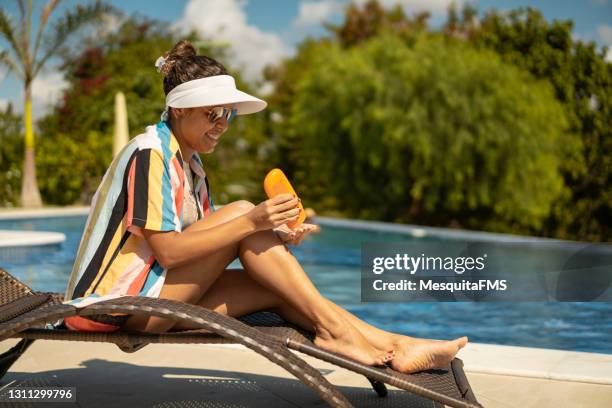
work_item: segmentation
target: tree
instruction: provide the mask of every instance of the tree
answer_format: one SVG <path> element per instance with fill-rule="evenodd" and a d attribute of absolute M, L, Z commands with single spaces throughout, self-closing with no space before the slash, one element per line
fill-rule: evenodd
<path fill-rule="evenodd" d="M 22 140 L 23 122 L 21 116 L 14 114 L 12 104 L 9 103 L 4 111 L 0 110 L 0 206 L 15 206 L 17 203 L 17 198 L 22 169 L 21 163 L 16 162 L 14 158 L 23 156 L 23 144 L 19 142 Z"/>
<path fill-rule="evenodd" d="M 324 25 L 340 43 L 344 47 L 349 47 L 357 45 L 377 35 L 383 31 L 390 31 L 407 40 L 410 40 L 414 34 L 426 30 L 427 26 L 427 21 L 430 15 L 427 11 L 417 13 L 413 18 L 407 17 L 399 4 L 388 10 L 384 8 L 378 0 L 368 0 L 361 8 L 353 2 L 349 3 L 345 10 L 345 16 L 343 24 L 339 25 L 334 25 L 328 23 Z"/>
<path fill-rule="evenodd" d="M 35 149 L 35 140 L 32 119 L 32 83 L 48 61 L 58 53 L 60 49 L 74 33 L 86 25 L 99 19 L 102 15 L 111 11 L 111 7 L 98 1 L 87 6 L 77 5 L 75 9 L 67 11 L 56 23 L 51 34 L 43 42 L 43 36 L 49 18 L 62 0 L 50 0 L 45 7 L 41 9 L 39 25 L 33 44 L 31 40 L 31 23 L 33 11 L 32 1 L 18 0 L 20 15 L 18 29 L 14 26 L 8 14 L 4 9 L 0 9 L 0 34 L 8 43 L 13 55 L 7 50 L 0 51 L 0 62 L 6 66 L 23 82 L 24 92 L 24 119 L 25 137 L 24 161 L 21 190 L 21 205 L 25 207 L 38 207 L 42 204 L 36 176 Z M 37 56 L 42 45 L 42 56 Z"/>
<path fill-rule="evenodd" d="M 300 176 L 294 177 L 299 173 L 303 172 L 306 168 L 304 157 L 295 153 L 302 151 L 304 139 L 299 129 L 288 126 L 288 122 L 293 115 L 293 102 L 298 93 L 298 85 L 301 81 L 302 77 L 308 75 L 312 68 L 312 64 L 317 60 L 317 55 L 322 52 L 322 48 L 333 46 L 332 42 L 326 39 L 320 40 L 307 39 L 299 45 L 295 56 L 274 67 L 267 67 L 264 73 L 267 80 L 274 83 L 274 93 L 267 98 L 269 104 L 268 111 L 272 112 L 271 131 L 270 137 L 274 145 L 270 161 L 277 167 L 281 167 L 289 179 L 304 179 Z M 303 191 L 298 187 L 298 192 Z"/>
<path fill-rule="evenodd" d="M 162 25 L 149 20 L 125 19 L 117 30 L 98 37 L 84 36 L 81 49 L 63 54 L 60 68 L 66 77 L 67 85 L 61 98 L 49 113 L 39 121 L 40 145 L 37 151 L 37 168 L 49 176 L 40 181 L 41 192 L 47 202 L 59 205 L 89 203 L 107 167 L 112 159 L 112 138 L 114 123 L 114 96 L 119 90 L 125 94 L 128 111 L 129 128 L 133 136 L 144 131 L 144 127 L 158 120 L 164 104 L 161 76 L 155 71 L 154 60 L 175 43 Z M 63 151 L 62 155 L 53 154 L 59 149 Z"/>
<path fill-rule="evenodd" d="M 612 87 L 612 64 L 605 61 L 606 49 L 598 50 L 594 43 L 585 43 L 572 39 L 572 21 L 557 21 L 547 22 L 537 10 L 528 8 L 499 13 L 491 11 L 479 19 L 476 8 L 466 3 L 459 12 L 455 6 L 450 6 L 448 20 L 439 32 L 426 30 L 426 18 L 407 19 L 400 9 L 385 10 L 378 1 L 372 0 L 361 8 L 353 4 L 346 8 L 344 22 L 337 26 L 326 25 L 331 32 L 331 38 L 308 40 L 301 44 L 295 57 L 287 60 L 270 72 L 269 79 L 275 83 L 276 91 L 271 100 L 271 108 L 279 119 L 274 123 L 275 135 L 278 141 L 277 162 L 289 169 L 290 173 L 302 180 L 313 171 L 306 166 L 304 156 L 294 153 L 303 151 L 308 138 L 301 128 L 287 125 L 296 114 L 294 100 L 301 92 L 298 86 L 318 64 L 329 64 L 316 56 L 337 45 L 347 49 L 356 48 L 384 33 L 389 33 L 409 48 L 422 40 L 442 35 L 458 44 L 487 52 L 495 51 L 505 63 L 518 67 L 552 86 L 553 95 L 563 108 L 563 120 L 567 121 L 568 127 L 564 140 L 567 145 L 558 169 L 563 178 L 565 187 L 552 203 L 547 217 L 523 231 L 531 234 L 594 241 L 609 241 L 611 236 L 612 200 L 612 132 L 611 122 L 612 100 L 609 91 Z M 320 194 L 330 201 L 329 207 L 341 212 L 333 195 Z M 475 221 L 467 223 L 478 229 L 487 228 Z M 462 66 L 470 61 L 458 61 Z M 458 225 L 466 223 L 457 220 Z"/>
<path fill-rule="evenodd" d="M 500 14 L 494 11 L 487 13 L 471 36 L 471 43 L 477 47 L 491 49 L 501 55 L 504 60 L 530 71 L 534 76 L 550 83 L 553 87 L 556 97 L 562 104 L 569 120 L 570 130 L 580 143 L 580 147 L 568 153 L 563 162 L 562 171 L 569 192 L 555 202 L 553 210 L 543 229 L 538 233 L 565 238 L 599 241 L 609 241 L 612 236 L 610 221 L 612 217 L 612 100 L 610 92 L 612 88 L 612 65 L 605 60 L 606 49 L 598 50 L 593 42 L 587 44 L 572 39 L 572 21 L 559 21 L 547 22 L 538 10 L 527 8 Z"/>
<path fill-rule="evenodd" d="M 291 152 L 300 151 L 304 140 L 299 131 L 286 125 L 286 120 L 292 116 L 292 102 L 298 92 L 297 85 L 303 76 L 308 74 L 318 53 L 322 52 L 322 47 L 330 47 L 337 43 L 346 48 L 357 46 L 384 32 L 390 32 L 401 38 L 407 43 L 413 43 L 420 34 L 426 32 L 429 12 L 421 12 L 411 17 L 407 16 L 399 4 L 387 10 L 378 0 L 369 0 L 361 7 L 352 2 L 346 6 L 344 21 L 339 25 L 324 23 L 325 28 L 330 32 L 332 38 L 308 39 L 299 44 L 296 55 L 275 66 L 267 67 L 264 73 L 266 79 L 274 84 L 274 93 L 268 97 L 269 112 L 274 112 L 271 116 L 277 119 L 271 121 L 270 126 L 274 148 L 269 161 L 282 168 L 290 179 L 305 171 L 303 156 Z"/>
<path fill-rule="evenodd" d="M 299 81 L 285 126 L 303 139 L 290 157 L 302 157 L 305 165 L 296 175 L 296 182 L 305 196 L 304 201 L 317 202 L 317 209 L 336 212 L 355 217 L 432 225 L 443 225 L 511 232 L 528 232 L 541 228 L 554 202 L 565 189 L 559 170 L 565 151 L 574 147 L 565 130 L 567 123 L 564 112 L 546 82 L 534 80 L 529 73 L 503 61 L 492 51 L 477 51 L 463 41 L 423 35 L 410 47 L 395 35 L 384 33 L 348 50 L 327 44 L 311 54 L 312 61 Z"/>
<path fill-rule="evenodd" d="M 48 175 L 41 183 L 41 192 L 48 202 L 56 204 L 89 203 L 112 157 L 111 150 L 114 121 L 114 96 L 120 90 L 126 97 L 130 133 L 132 137 L 143 132 L 146 126 L 157 123 L 164 108 L 163 78 L 154 67 L 155 59 L 171 48 L 178 40 L 167 31 L 167 23 L 139 18 L 127 18 L 116 31 L 94 38 L 84 38 L 84 47 L 76 52 L 64 55 L 61 67 L 65 74 L 68 84 L 61 99 L 50 113 L 39 122 L 41 141 L 37 156 L 38 168 Z M 268 166 L 266 159 L 271 141 L 267 134 L 268 118 L 265 111 L 256 115 L 240 116 L 235 118 L 213 155 L 202 155 L 215 202 L 226 202 L 237 199 L 261 199 L 261 182 Z M 238 87 L 252 93 L 247 84 L 242 82 L 239 74 L 232 71 L 217 44 L 199 40 L 193 33 L 180 38 L 189 40 L 195 45 L 199 45 L 198 54 L 207 55 L 221 61 L 236 79 Z M 59 147 L 64 152 L 60 157 L 53 154 Z"/>

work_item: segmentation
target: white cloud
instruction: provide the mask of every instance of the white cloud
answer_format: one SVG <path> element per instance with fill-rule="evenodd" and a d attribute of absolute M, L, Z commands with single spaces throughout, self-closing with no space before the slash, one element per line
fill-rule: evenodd
<path fill-rule="evenodd" d="M 58 71 L 40 72 L 33 82 L 32 87 L 32 104 L 33 118 L 38 119 L 47 113 L 48 109 L 58 101 L 62 94 L 62 92 L 67 85 L 62 73 Z"/>
<path fill-rule="evenodd" d="M 603 41 L 607 45 L 612 45 L 612 26 L 608 25 L 598 25 L 597 30 L 598 34 Z"/>
<path fill-rule="evenodd" d="M 316 1 L 300 1 L 298 15 L 292 24 L 297 27 L 303 27 L 317 25 L 324 22 L 337 13 L 342 10 L 342 6 L 335 0 L 320 0 Z"/>
<path fill-rule="evenodd" d="M 261 79 L 262 68 L 269 64 L 275 64 L 283 58 L 292 54 L 293 49 L 285 44 L 279 35 L 271 32 L 266 32 L 255 26 L 248 23 L 244 8 L 247 2 L 236 0 L 190 0 L 186 6 L 182 17 L 172 25 L 172 29 L 183 35 L 192 29 L 205 39 L 229 42 L 228 54 L 229 60 L 221 62 L 241 70 L 246 79 L 251 80 Z"/>
<path fill-rule="evenodd" d="M 98 36 L 102 37 L 117 31 L 128 17 L 123 16 L 119 16 L 111 13 L 105 13 L 100 19 L 99 24 L 95 26 Z"/>
<path fill-rule="evenodd" d="M 597 28 L 597 32 L 602 41 L 608 48 L 605 58 L 606 61 L 612 63 L 612 26 L 608 25 L 599 25 Z"/>
<path fill-rule="evenodd" d="M 48 113 L 50 107 L 54 106 L 58 101 L 67 85 L 62 73 L 58 71 L 48 71 L 42 70 L 32 83 L 32 111 L 33 119 L 36 120 Z M 12 103 L 14 112 L 20 114 L 24 111 L 24 95 L 21 81 L 16 79 L 12 74 L 5 74 L 10 81 L 19 81 L 19 89 L 14 95 L 10 95 L 0 98 L 0 109 L 4 109 L 9 103 Z"/>
<path fill-rule="evenodd" d="M 391 8 L 399 4 L 406 12 L 410 14 L 424 11 L 428 11 L 434 14 L 445 14 L 450 4 L 454 1 L 458 9 L 461 9 L 462 5 L 469 1 L 463 0 L 378 0 L 385 8 Z M 369 0 L 354 0 L 355 4 L 362 5 L 364 4 Z"/>

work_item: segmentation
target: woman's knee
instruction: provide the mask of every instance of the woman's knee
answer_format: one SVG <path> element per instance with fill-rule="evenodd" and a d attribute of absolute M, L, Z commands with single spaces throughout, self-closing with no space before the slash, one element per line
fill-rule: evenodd
<path fill-rule="evenodd" d="M 207 229 L 224 223 L 248 213 L 254 206 L 253 204 L 245 200 L 240 200 L 225 205 L 206 217 L 188 226 L 185 230 L 195 231 L 196 230 Z"/>
<path fill-rule="evenodd" d="M 232 207 L 232 210 L 240 214 L 240 215 L 245 214 L 252 210 L 255 206 L 254 204 L 247 200 L 239 200 L 233 202 L 227 205 Z"/>
<path fill-rule="evenodd" d="M 238 217 L 242 216 L 246 214 L 254 208 L 254 204 L 246 200 L 238 200 L 225 205 L 221 208 L 213 213 L 214 220 L 217 222 L 225 222 Z"/>

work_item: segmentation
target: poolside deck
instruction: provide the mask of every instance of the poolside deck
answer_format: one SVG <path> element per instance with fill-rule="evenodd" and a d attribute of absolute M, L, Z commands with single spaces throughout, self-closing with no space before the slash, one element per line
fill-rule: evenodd
<path fill-rule="evenodd" d="M 113 344 L 38 340 L 32 345 L 1 381 L 2 386 L 13 380 L 27 384 L 41 384 L 76 387 L 78 403 L 64 406 L 99 407 L 320 407 L 326 406 L 316 395 L 285 371 L 261 356 L 239 345 L 225 345 L 151 344 L 133 354 L 123 353 Z M 478 398 L 485 407 L 607 407 L 612 399 L 612 355 L 474 344 L 470 344 L 461 353 L 469 378 Z M 397 407 L 401 406 L 432 407 L 431 403 L 392 388 L 386 400 L 376 397 L 365 378 L 325 362 L 301 355 L 343 391 L 356 407 Z M 13 345 L 18 339 L 9 339 L 0 343 L 3 351 Z"/>

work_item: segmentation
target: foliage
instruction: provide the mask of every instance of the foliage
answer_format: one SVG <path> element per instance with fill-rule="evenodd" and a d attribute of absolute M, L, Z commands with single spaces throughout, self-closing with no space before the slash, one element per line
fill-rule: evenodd
<path fill-rule="evenodd" d="M 69 204 L 88 204 L 104 173 L 111 160 L 112 140 L 99 132 L 91 131 L 78 141 L 62 133 L 54 134 L 54 138 L 41 138 L 37 152 L 37 165 L 41 192 L 47 202 L 64 205 Z"/>
<path fill-rule="evenodd" d="M 267 169 L 278 166 L 286 172 L 307 205 L 323 214 L 591 240 L 610 240 L 612 152 L 611 118 L 612 65 L 604 60 L 605 51 L 573 39 L 571 21 L 547 22 L 537 10 L 527 9 L 481 15 L 469 3 L 460 10 L 451 5 L 446 23 L 437 31 L 427 27 L 427 13 L 407 16 L 399 6 L 385 10 L 377 0 L 370 0 L 361 7 L 349 3 L 341 25 L 325 24 L 330 36 L 301 42 L 294 56 L 265 71 L 265 79 L 274 85 L 274 93 L 265 97 L 270 107 L 262 113 L 236 118 L 214 154 L 202 156 L 217 204 L 245 198 L 257 202 L 264 199 L 261 182 Z M 127 99 L 130 134 L 134 136 L 158 121 L 164 102 L 161 77 L 154 71 L 153 61 L 177 41 L 163 23 L 129 17 L 117 31 L 84 39 L 81 47 L 63 53 L 62 69 L 70 86 L 53 111 L 39 123 L 37 161 L 44 201 L 55 204 L 88 203 L 111 159 L 115 92 L 122 91 Z M 21 171 L 22 145 L 13 142 L 21 129 L 16 116 L 10 111 L 1 113 L 0 181 L 5 188 L 0 193 L 2 205 L 15 203 L 16 179 Z M 258 84 L 243 83 L 238 72 L 233 72 L 223 49 L 192 34 L 186 37 L 200 46 L 199 52 L 222 61 L 236 78 L 239 87 L 255 95 Z"/>
<path fill-rule="evenodd" d="M 539 11 L 532 9 L 518 9 L 502 15 L 491 11 L 480 21 L 480 28 L 471 34 L 471 41 L 476 47 L 493 49 L 507 61 L 530 71 L 535 77 L 547 80 L 554 88 L 556 97 L 563 105 L 570 122 L 570 129 L 580 141 L 583 148 L 566 157 L 563 163 L 563 174 L 570 193 L 558 201 L 543 233 L 565 238 L 609 241 L 612 237 L 610 222 L 612 215 L 612 87 L 612 64 L 605 62 L 605 49 L 598 52 L 594 43 L 587 44 L 572 39 L 572 21 L 546 22 Z"/>
<path fill-rule="evenodd" d="M 416 33 L 423 31 L 427 28 L 427 21 L 430 15 L 428 12 L 419 12 L 412 18 L 406 16 L 401 6 L 397 4 L 388 11 L 377 0 L 368 0 L 361 8 L 353 2 L 349 3 L 345 10 L 345 17 L 342 25 L 325 24 L 326 28 L 330 31 L 343 47 L 349 47 L 357 45 L 379 34 L 384 31 L 390 31 L 402 38 L 409 40 Z"/>
<path fill-rule="evenodd" d="M 24 164 L 22 168 L 22 180 L 20 205 L 27 207 L 40 207 L 42 203 L 37 182 L 35 169 L 35 136 L 33 131 L 31 86 L 33 81 L 50 58 L 59 54 L 61 48 L 67 45 L 69 40 L 82 28 L 93 23 L 100 22 L 102 17 L 115 12 L 113 8 L 99 0 L 87 5 L 78 5 L 67 10 L 53 25 L 51 33 L 45 35 L 45 29 L 51 15 L 62 0 L 50 0 L 40 11 L 40 18 L 34 41 L 31 41 L 32 16 L 34 13 L 32 1 L 27 2 L 18 0 L 19 13 L 20 17 L 16 27 L 6 11 L 0 7 L 0 37 L 8 43 L 8 50 L 0 50 L 0 65 L 4 65 L 23 83 L 24 95 Z"/>
<path fill-rule="evenodd" d="M 612 153 L 610 93 L 612 64 L 605 62 L 605 49 L 598 51 L 594 43 L 585 44 L 572 38 L 572 23 L 568 21 L 547 22 L 537 10 L 522 9 L 501 13 L 492 11 L 480 18 L 476 9 L 468 3 L 459 11 L 451 4 L 447 21 L 439 32 L 427 30 L 426 15 L 411 19 L 403 15 L 400 8 L 385 10 L 377 1 L 371 0 L 362 8 L 352 5 L 346 8 L 344 22 L 337 26 L 328 25 L 332 35 L 330 39 L 308 40 L 300 45 L 295 57 L 285 61 L 269 73 L 269 77 L 276 85 L 276 91 L 271 100 L 271 108 L 279 119 L 273 123 L 274 136 L 277 141 L 276 161 L 303 180 L 314 171 L 305 165 L 304 157 L 294 153 L 308 150 L 303 147 L 308 140 L 301 128 L 287 126 L 299 112 L 292 109 L 300 91 L 296 85 L 317 66 L 328 66 L 327 59 L 315 57 L 336 44 L 346 49 L 359 48 L 367 41 L 387 34 L 401 40 L 408 47 L 413 47 L 416 41 L 423 41 L 443 35 L 453 41 L 449 44 L 463 43 L 463 47 L 473 47 L 476 52 L 494 52 L 500 55 L 503 61 L 527 71 L 534 77 L 549 83 L 552 87 L 554 97 L 561 103 L 568 126 L 564 136 L 565 150 L 557 160 L 560 166 L 549 169 L 552 173 L 560 171 L 565 185 L 558 196 L 546 199 L 545 203 L 553 202 L 548 215 L 527 229 L 508 225 L 494 229 L 523 231 L 531 234 L 583 240 L 610 241 Z M 439 225 L 470 225 L 479 229 L 490 229 L 490 222 L 469 221 L 473 216 L 471 207 L 467 206 L 464 214 L 456 214 L 457 220 L 451 220 L 442 215 L 430 222 Z M 338 200 L 333 193 L 323 194 L 325 183 L 319 189 L 320 197 L 325 196 L 325 211 L 330 214 L 343 215 L 345 210 L 338 206 Z M 386 219 L 395 219 L 392 214 L 396 211 L 391 208 Z M 320 101 L 328 94 L 321 88 Z M 372 81 L 365 76 L 361 81 Z M 344 120 L 343 116 L 337 116 L 338 121 Z M 380 76 L 389 71 L 381 70 Z M 449 76 L 456 75 L 450 69 Z M 518 99 L 517 104 L 526 104 Z"/>
<path fill-rule="evenodd" d="M 0 110 L 0 206 L 5 207 L 17 206 L 18 202 L 22 168 L 22 161 L 14 159 L 23 157 L 23 145 L 22 140 L 23 124 L 21 116 L 14 113 L 12 105 L 8 104 L 4 110 Z"/>
<path fill-rule="evenodd" d="M 436 225 L 452 225 L 501 231 L 523 232 L 539 227 L 548 215 L 553 201 L 563 192 L 563 183 L 558 171 L 563 153 L 571 144 L 564 131 L 566 124 L 564 113 L 547 84 L 533 79 L 528 73 L 505 63 L 493 52 L 479 52 L 458 41 L 422 36 L 412 48 L 393 35 L 379 35 L 360 46 L 345 50 L 336 45 L 320 47 L 307 71 L 300 80 L 287 123 L 289 129 L 304 138 L 291 157 L 303 157 L 307 165 L 294 175 L 307 199 L 321 209 L 341 211 L 349 216 Z"/>
<path fill-rule="evenodd" d="M 143 132 L 146 126 L 157 123 L 164 108 L 164 96 L 161 76 L 155 71 L 154 60 L 173 46 L 178 39 L 167 33 L 164 25 L 150 20 L 127 19 L 117 32 L 89 43 L 85 50 L 74 55 L 66 55 L 63 67 L 69 84 L 60 103 L 40 124 L 42 142 L 39 151 L 39 171 L 48 175 L 41 183 L 41 189 L 47 202 L 57 204 L 88 203 L 112 158 L 111 152 L 114 123 L 114 97 L 121 90 L 126 96 L 130 135 L 135 136 Z M 214 202 L 223 202 L 257 196 L 261 188 L 260 181 L 263 177 L 267 140 L 265 136 L 266 114 L 236 118 L 214 155 L 202 155 L 210 181 Z M 222 63 L 223 50 L 208 49 L 205 43 L 198 52 L 219 59 Z M 240 88 L 250 91 L 237 74 L 233 74 Z M 70 163 L 78 163 L 79 172 L 70 171 Z M 192 35 L 186 37 L 197 44 L 197 38 Z M 56 157 L 59 148 L 62 152 L 62 158 Z"/>
<path fill-rule="evenodd" d="M 53 111 L 39 122 L 40 134 L 40 145 L 37 152 L 38 172 L 47 176 L 39 180 L 41 190 L 46 202 L 56 204 L 89 203 L 112 157 L 112 139 L 114 124 L 114 100 L 116 92 L 121 91 L 125 94 L 128 112 L 128 126 L 132 135 L 142 132 L 147 124 L 158 119 L 164 105 L 161 81 L 153 66 L 154 58 L 172 46 L 172 39 L 149 22 L 127 20 L 116 33 L 111 33 L 97 43 L 89 43 L 85 49 L 75 55 L 65 54 L 62 66 L 68 85 L 60 101 Z"/>

